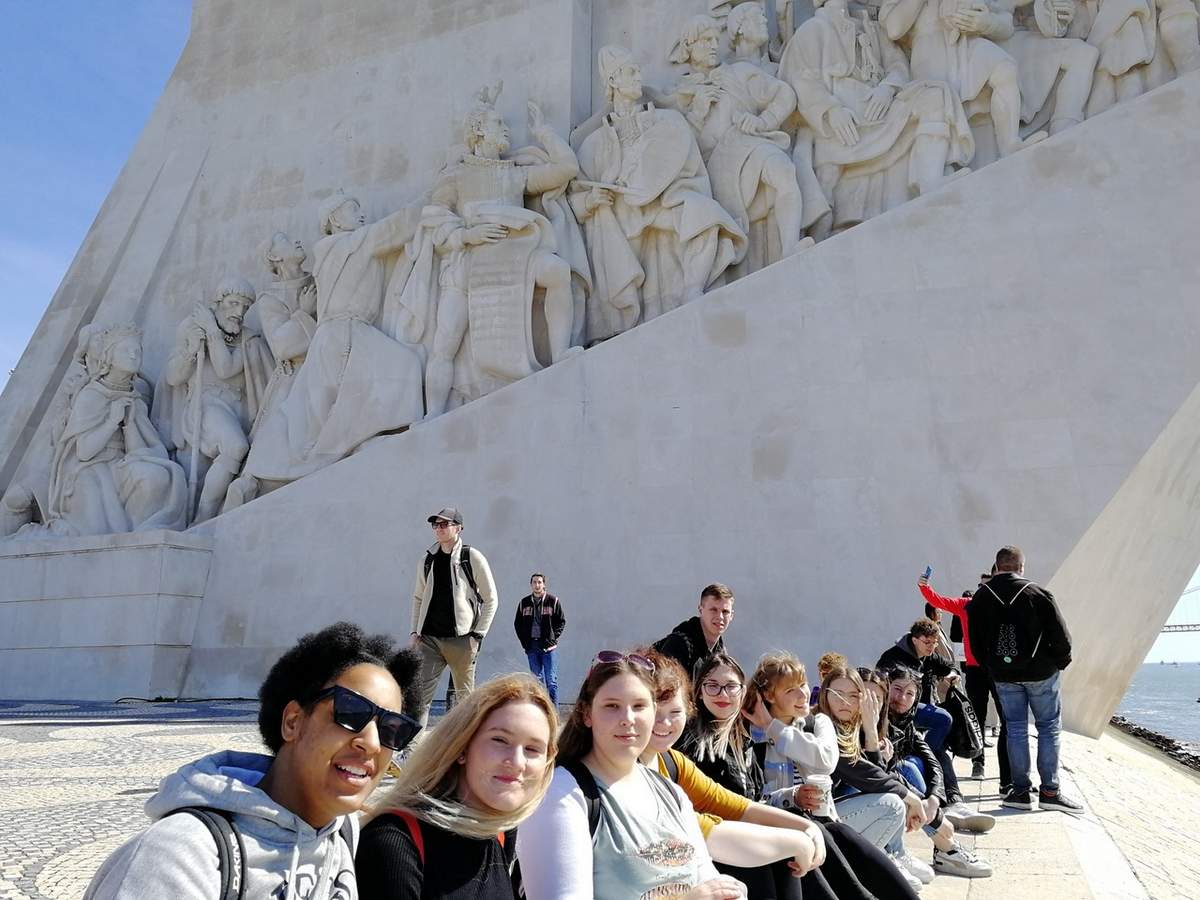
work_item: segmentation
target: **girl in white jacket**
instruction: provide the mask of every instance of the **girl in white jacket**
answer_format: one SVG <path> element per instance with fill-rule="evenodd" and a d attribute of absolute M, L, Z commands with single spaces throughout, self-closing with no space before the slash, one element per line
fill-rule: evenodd
<path fill-rule="evenodd" d="M 755 670 L 746 699 L 746 715 L 754 727 L 752 734 L 756 742 L 765 742 L 764 792 L 772 804 L 786 808 L 816 807 L 816 814 L 836 820 L 836 814 L 829 793 L 829 777 L 836 767 L 839 756 L 836 734 L 831 720 L 823 713 L 810 713 L 810 692 L 804 665 L 792 654 L 778 651 L 763 655 Z M 817 776 L 818 785 L 811 785 L 806 804 L 801 802 L 801 790 L 810 776 Z"/>

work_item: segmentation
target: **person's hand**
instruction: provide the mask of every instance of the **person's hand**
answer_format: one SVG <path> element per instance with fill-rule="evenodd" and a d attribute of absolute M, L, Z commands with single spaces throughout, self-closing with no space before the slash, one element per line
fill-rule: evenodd
<path fill-rule="evenodd" d="M 810 812 L 815 812 L 820 806 L 824 798 L 824 791 L 816 785 L 802 784 L 794 787 L 792 801 L 794 805 Z"/>
<path fill-rule="evenodd" d="M 300 289 L 298 297 L 298 303 L 300 310 L 310 314 L 314 313 L 316 308 L 317 290 L 315 282 L 309 282 Z"/>
<path fill-rule="evenodd" d="M 767 709 L 761 697 L 756 695 L 753 708 L 749 710 L 742 710 L 742 716 L 752 724 L 761 729 L 766 729 L 774 719 Z"/>
<path fill-rule="evenodd" d="M 765 122 L 758 116 L 746 113 L 742 115 L 737 124 L 739 129 L 744 133 L 750 135 L 757 135 L 767 131 Z"/>
<path fill-rule="evenodd" d="M 881 741 L 879 751 L 882 759 L 885 763 L 890 762 L 894 754 L 894 748 L 890 739 L 885 738 Z"/>
<path fill-rule="evenodd" d="M 925 824 L 924 809 L 921 799 L 914 793 L 910 791 L 906 795 L 904 799 L 906 810 L 906 831 L 912 831 L 917 830 Z"/>
<path fill-rule="evenodd" d="M 947 685 L 952 685 L 957 684 L 960 678 L 959 673 L 955 671 L 948 674 L 944 679 Z"/>
<path fill-rule="evenodd" d="M 796 831 L 794 835 L 796 849 L 788 863 L 789 868 L 793 877 L 802 877 L 819 865 L 816 859 L 816 840 L 812 836 L 811 831 Z"/>
<path fill-rule="evenodd" d="M 554 644 L 544 648 L 543 652 L 550 652 L 556 649 L 557 645 L 558 644 Z"/>
<path fill-rule="evenodd" d="M 873 90 L 865 110 L 865 121 L 870 122 L 877 122 L 883 119 L 891 105 L 896 90 L 892 85 L 885 83 L 880 83 Z"/>
<path fill-rule="evenodd" d="M 859 142 L 859 134 L 856 126 L 854 113 L 846 107 L 837 107 L 829 110 L 828 117 L 830 126 L 838 140 L 845 146 L 853 146 Z"/>
<path fill-rule="evenodd" d="M 818 868 L 825 862 L 826 856 L 826 845 L 823 834 L 820 828 L 813 823 L 811 828 L 805 830 L 804 833 L 812 840 L 814 847 L 813 863 L 812 868 Z"/>
<path fill-rule="evenodd" d="M 486 243 L 495 243 L 507 237 L 508 231 L 506 226 L 490 223 L 486 223 L 467 229 L 463 243 L 470 245 L 480 245 Z"/>
<path fill-rule="evenodd" d="M 964 34 L 982 34 L 988 25 L 991 15 L 986 5 L 978 2 L 961 3 L 951 20 L 955 27 Z"/>
<path fill-rule="evenodd" d="M 481 639 L 477 636 L 473 634 L 468 635 L 469 645 L 472 653 L 477 655 L 480 645 L 481 647 Z"/>
<path fill-rule="evenodd" d="M 930 586 L 931 582 L 930 578 L 926 576 L 922 573 L 917 580 L 917 584 L 919 587 L 926 586 Z"/>
<path fill-rule="evenodd" d="M 585 208 L 590 213 L 601 207 L 611 207 L 614 200 L 613 192 L 605 188 L 593 187 L 588 194 L 585 200 Z"/>
<path fill-rule="evenodd" d="M 693 888 L 682 896 L 682 900 L 740 900 L 747 897 L 746 888 L 741 882 L 727 875 L 720 875 Z"/>
<path fill-rule="evenodd" d="M 939 808 L 938 800 L 936 796 L 930 796 L 923 801 L 924 817 L 923 825 L 929 824 L 934 818 Z"/>
<path fill-rule="evenodd" d="M 871 745 L 868 749 L 877 750 L 879 746 L 878 728 L 881 709 L 881 701 L 872 689 L 868 689 L 863 692 L 861 703 L 861 710 L 862 722 L 868 739 L 874 737 L 874 740 L 868 740 Z"/>

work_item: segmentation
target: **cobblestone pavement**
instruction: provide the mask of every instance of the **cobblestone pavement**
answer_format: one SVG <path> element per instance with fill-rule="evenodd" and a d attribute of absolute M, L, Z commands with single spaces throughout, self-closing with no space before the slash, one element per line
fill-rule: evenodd
<path fill-rule="evenodd" d="M 193 759 L 222 748 L 261 750 L 256 727 L 256 705 L 247 701 L 149 704 L 17 703 L 0 701 L 0 900 L 76 900 L 105 856 L 147 823 L 141 806 L 163 777 Z M 958 768 L 969 805 L 998 815 L 996 828 L 987 835 L 959 837 L 993 862 L 995 877 L 973 881 L 941 875 L 921 893 L 923 900 L 1086 900 L 1181 900 L 1200 896 L 1200 778 L 1123 737 L 1109 734 L 1097 742 L 1065 734 L 1063 788 L 1086 803 L 1087 815 L 1079 820 L 1057 813 L 1015 813 L 999 810 L 994 767 L 983 782 L 966 779 L 967 765 Z M 928 861 L 932 847 L 927 837 L 917 834 L 906 838 L 912 852 Z"/>

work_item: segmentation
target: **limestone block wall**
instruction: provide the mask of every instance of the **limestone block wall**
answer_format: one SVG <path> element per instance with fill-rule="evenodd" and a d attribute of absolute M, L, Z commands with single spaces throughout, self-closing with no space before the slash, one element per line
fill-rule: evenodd
<path fill-rule="evenodd" d="M 38 699 L 55 698 L 111 700 L 121 696 L 179 696 L 210 564 L 211 542 L 201 535 L 161 532 L 0 544 L 0 682 L 5 697 Z"/>
<path fill-rule="evenodd" d="M 214 565 L 203 600 L 185 693 L 248 694 L 280 648 L 304 631 L 344 617 L 403 636 L 408 633 L 411 586 L 430 535 L 425 515 L 451 502 L 465 510 L 467 540 L 491 559 L 503 600 L 480 664 L 483 675 L 524 666 L 509 623 L 532 571 L 547 572 L 569 615 L 561 683 L 570 698 L 594 650 L 657 638 L 693 611 L 700 586 L 717 579 L 733 585 L 738 599 L 729 645 L 748 664 L 770 647 L 791 647 L 810 661 L 829 648 L 870 663 L 922 610 L 913 581 L 928 562 L 944 593 L 971 587 L 1000 544 L 1015 543 L 1028 550 L 1030 576 L 1058 588 L 1063 609 L 1080 636 L 1071 684 L 1089 684 L 1087 701 L 1069 708 L 1072 727 L 1097 732 L 1200 559 L 1192 443 L 1196 409 L 1184 404 L 1200 377 L 1196 345 L 1200 182 L 1179 176 L 1200 166 L 1200 77 L 1192 75 L 599 346 L 580 356 L 399 436 L 204 526 L 214 543 Z M 1146 453 L 1180 408 L 1177 437 L 1149 457 Z"/>

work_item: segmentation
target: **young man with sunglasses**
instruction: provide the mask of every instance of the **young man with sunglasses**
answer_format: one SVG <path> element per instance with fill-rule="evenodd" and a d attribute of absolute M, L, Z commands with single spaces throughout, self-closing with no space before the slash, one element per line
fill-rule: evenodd
<path fill-rule="evenodd" d="M 424 727 L 442 672 L 450 666 L 454 697 L 460 698 L 470 693 L 474 688 L 477 655 L 494 617 L 498 604 L 497 590 L 488 562 L 482 553 L 462 542 L 463 517 L 457 508 L 444 508 L 427 518 L 435 539 L 418 571 L 413 597 L 411 643 L 420 653 L 422 662 L 418 696 L 418 719 Z"/>
<path fill-rule="evenodd" d="M 397 653 L 391 637 L 366 635 L 358 626 L 343 622 L 304 637 L 275 663 L 260 689 L 259 731 L 270 755 L 227 750 L 199 759 L 164 779 L 145 807 L 154 824 L 116 850 L 102 865 L 84 894 L 85 900 L 131 900 L 150 896 L 179 900 L 224 900 L 229 882 L 240 879 L 238 896 L 341 900 L 357 896 L 353 863 L 358 827 L 353 817 L 380 781 L 393 752 L 407 746 L 421 726 L 402 712 L 420 661 L 410 649 Z"/>

